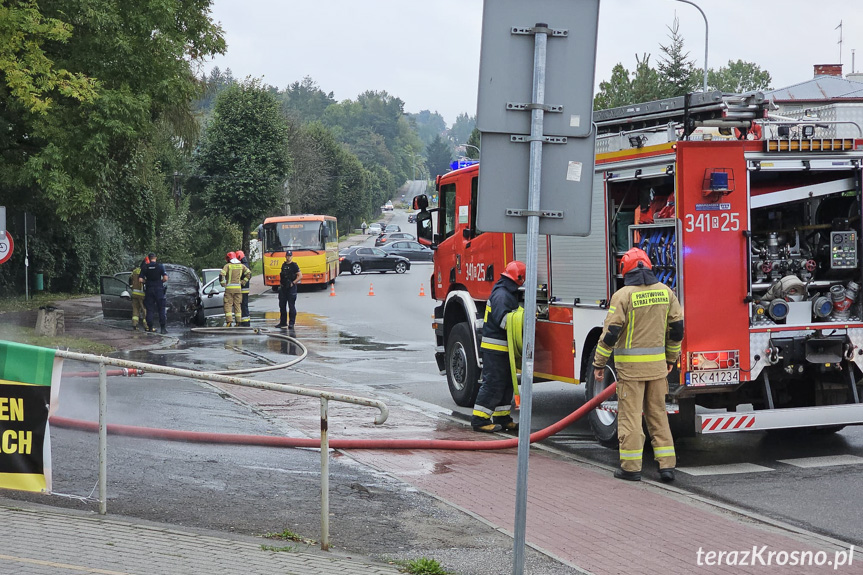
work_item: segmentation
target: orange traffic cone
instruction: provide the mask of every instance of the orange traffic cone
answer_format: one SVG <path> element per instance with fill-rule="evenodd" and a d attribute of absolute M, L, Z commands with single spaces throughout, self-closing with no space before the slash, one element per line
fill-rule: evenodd
<path fill-rule="evenodd" d="M 421 289 L 420 287 L 419 297 L 425 297 L 424 286 L 425 285 L 421 283 Z"/>
<path fill-rule="evenodd" d="M 336 296 L 335 288 L 333 282 L 331 285 L 330 297 L 332 297 Z"/>
<path fill-rule="evenodd" d="M 373 289 L 373 284 L 370 283 L 370 289 L 368 294 L 369 296 L 373 296 L 375 295 Z"/>

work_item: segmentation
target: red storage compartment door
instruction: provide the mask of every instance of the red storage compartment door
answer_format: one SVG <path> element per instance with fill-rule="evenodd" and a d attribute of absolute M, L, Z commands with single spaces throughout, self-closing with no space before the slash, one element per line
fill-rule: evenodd
<path fill-rule="evenodd" d="M 680 228 L 679 254 L 682 259 L 682 287 L 681 299 L 684 305 L 685 329 L 684 354 L 690 352 L 739 350 L 740 380 L 749 380 L 749 305 L 743 301 L 748 292 L 748 261 L 746 251 L 747 241 L 743 231 L 748 229 L 747 173 L 742 142 L 678 142 L 677 147 L 677 211 Z M 680 358 L 685 371 L 687 355 Z"/>

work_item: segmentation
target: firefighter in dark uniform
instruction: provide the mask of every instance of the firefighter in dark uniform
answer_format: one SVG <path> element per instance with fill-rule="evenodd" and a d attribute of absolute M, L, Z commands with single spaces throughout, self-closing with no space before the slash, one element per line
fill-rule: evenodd
<path fill-rule="evenodd" d="M 167 321 L 166 312 L 166 284 L 168 277 L 163 264 L 157 262 L 157 255 L 151 251 L 146 259 L 150 262 L 142 265 L 139 277 L 144 280 L 145 298 L 145 304 L 147 311 L 147 321 L 148 331 L 155 332 L 155 322 L 157 313 L 162 334 L 167 334 L 166 325 Z"/>
<path fill-rule="evenodd" d="M 668 391 L 667 376 L 679 358 L 684 331 L 683 312 L 675 293 L 666 285 L 658 281 L 652 270 L 652 264 L 646 253 L 638 248 L 632 248 L 622 256 L 620 266 L 625 285 L 612 295 L 593 363 L 595 379 L 600 382 L 604 379 L 606 365 L 613 352 L 617 375 L 619 456 L 621 467 L 613 475 L 619 479 L 637 481 L 641 480 L 642 454 L 645 438 L 642 428 L 642 413 L 652 440 L 653 454 L 659 466 L 660 478 L 666 482 L 673 481 L 676 455 L 667 415 L 665 398 Z"/>
<path fill-rule="evenodd" d="M 280 314 L 280 320 L 276 327 L 281 328 L 286 327 L 290 329 L 294 328 L 297 312 L 295 303 L 297 298 L 298 285 L 302 278 L 302 273 L 297 263 L 292 260 L 292 251 L 288 249 L 285 253 L 285 261 L 282 266 L 280 272 L 279 306 Z"/>
<path fill-rule="evenodd" d="M 474 430 L 484 432 L 517 431 L 518 426 L 511 417 L 511 410 L 514 391 L 508 351 L 506 324 L 508 314 L 519 308 L 518 289 L 525 283 L 526 265 L 518 260 L 509 263 L 494 286 L 486 304 L 482 336 L 481 349 L 483 363 L 481 384 L 475 403 L 471 420 L 471 425 Z"/>
<path fill-rule="evenodd" d="M 241 312 L 242 316 L 239 325 L 246 327 L 250 326 L 249 298 L 250 290 L 250 277 L 241 281 L 241 291 L 242 295 L 241 308 Z M 250 269 L 248 258 L 241 249 L 236 252 L 237 259 L 245 266 Z"/>

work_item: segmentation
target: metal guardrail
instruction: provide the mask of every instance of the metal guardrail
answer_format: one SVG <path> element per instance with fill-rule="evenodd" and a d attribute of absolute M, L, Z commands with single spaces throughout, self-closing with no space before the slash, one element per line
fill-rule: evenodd
<path fill-rule="evenodd" d="M 139 369 L 148 372 L 242 386 L 319 398 L 321 403 L 321 550 L 329 550 L 329 540 L 328 453 L 329 449 L 328 432 L 328 401 L 335 401 L 378 408 L 379 412 L 373 422 L 379 425 L 385 422 L 389 413 L 385 403 L 377 400 L 342 394 L 328 392 L 225 375 L 130 361 L 88 354 L 58 350 L 54 353 L 57 357 L 90 363 L 98 363 L 99 370 L 99 513 L 103 515 L 107 513 L 107 365 L 125 368 Z"/>

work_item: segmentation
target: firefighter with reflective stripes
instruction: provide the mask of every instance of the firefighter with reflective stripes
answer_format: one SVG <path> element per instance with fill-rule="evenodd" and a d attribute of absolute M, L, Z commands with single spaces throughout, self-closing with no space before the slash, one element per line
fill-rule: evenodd
<path fill-rule="evenodd" d="M 481 385 L 474 406 L 470 425 L 475 431 L 488 432 L 495 432 L 503 430 L 516 432 L 519 425 L 512 420 L 511 412 L 514 389 L 509 359 L 506 327 L 508 314 L 519 308 L 518 289 L 525 283 L 526 265 L 518 260 L 509 263 L 494 286 L 486 304 L 481 347 L 483 364 Z"/>
<path fill-rule="evenodd" d="M 617 377 L 619 450 L 621 463 L 613 477 L 637 482 L 641 479 L 642 453 L 645 438 L 642 429 L 642 412 L 645 418 L 652 443 L 654 456 L 659 465 L 661 479 L 666 482 L 673 481 L 676 458 L 666 410 L 665 398 L 668 391 L 667 374 L 671 371 L 679 356 L 684 332 L 682 309 L 673 291 L 663 283 L 658 282 L 647 254 L 639 248 L 632 248 L 623 255 L 620 264 L 625 286 L 613 294 L 593 362 L 595 380 L 603 381 L 607 363 L 613 352 Z"/>
<path fill-rule="evenodd" d="M 144 331 L 148 331 L 148 327 L 146 319 L 146 310 L 144 302 L 145 297 L 144 284 L 143 280 L 140 276 L 141 272 L 141 267 L 139 266 L 132 270 L 130 277 L 130 282 L 132 306 L 132 318 L 133 330 L 137 330 L 139 321 L 142 323 Z M 144 262 L 149 263 L 148 258 Z"/>
<path fill-rule="evenodd" d="M 225 287 L 224 302 L 224 306 L 226 322 L 226 327 L 231 327 L 235 321 L 239 327 L 242 316 L 241 308 L 242 298 L 242 283 L 249 280 L 251 276 L 251 271 L 237 259 L 235 252 L 229 252 L 226 256 L 228 262 L 223 268 L 220 273 L 220 284 Z"/>
<path fill-rule="evenodd" d="M 249 297 L 250 291 L 250 278 L 242 282 L 241 287 L 242 298 L 241 303 L 241 310 L 242 316 L 239 322 L 243 327 L 250 327 Z M 250 268 L 248 259 L 242 250 L 237 250 L 236 255 L 237 258 L 245 267 Z"/>

